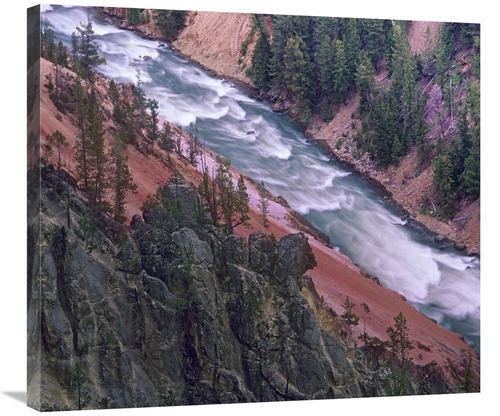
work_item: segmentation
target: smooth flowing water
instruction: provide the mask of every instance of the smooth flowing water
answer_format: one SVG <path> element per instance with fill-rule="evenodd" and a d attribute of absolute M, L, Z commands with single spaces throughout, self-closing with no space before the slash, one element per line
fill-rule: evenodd
<path fill-rule="evenodd" d="M 86 23 L 89 16 L 93 19 L 93 27 L 101 54 L 108 62 L 98 70 L 116 82 L 136 82 L 136 68 L 140 68 L 140 74 L 146 94 L 160 103 L 160 116 L 183 127 L 195 122 L 200 140 L 210 149 L 230 159 L 232 165 L 257 181 L 263 181 L 270 191 L 285 198 L 293 209 L 300 213 L 330 237 L 331 243 L 353 259 L 364 271 L 378 277 L 383 285 L 404 295 L 413 306 L 445 327 L 460 333 L 480 351 L 480 259 L 461 254 L 452 249 L 441 251 L 429 235 L 403 220 L 400 211 L 390 203 L 383 201 L 380 195 L 359 177 L 325 155 L 316 145 L 308 143 L 300 129 L 284 115 L 273 113 L 269 104 L 255 101 L 229 82 L 212 77 L 197 66 L 180 57 L 169 48 L 154 41 L 145 40 L 130 32 L 121 30 L 108 18 L 91 8 L 51 6 L 44 9 L 45 18 L 49 19 L 58 39 L 71 47 L 71 34 L 80 23 Z"/>

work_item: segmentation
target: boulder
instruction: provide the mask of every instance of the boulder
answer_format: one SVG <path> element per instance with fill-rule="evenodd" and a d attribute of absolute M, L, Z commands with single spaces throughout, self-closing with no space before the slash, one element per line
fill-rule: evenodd
<path fill-rule="evenodd" d="M 274 271 L 277 258 L 277 251 L 276 242 L 264 233 L 260 231 L 250 235 L 248 247 L 249 253 L 249 269 L 256 272 L 268 275 L 272 275 Z"/>
<path fill-rule="evenodd" d="M 159 205 L 152 205 L 145 209 L 143 213 L 143 218 L 146 224 L 149 224 L 161 229 L 169 233 L 173 232 L 179 228 L 177 223 L 173 217 L 171 213 L 161 206 Z"/>
<path fill-rule="evenodd" d="M 174 242 L 178 248 L 185 252 L 191 251 L 193 264 L 208 268 L 213 266 L 214 261 L 212 252 L 208 243 L 201 241 L 193 230 L 186 228 L 184 228 L 179 231 L 173 233 L 172 236 Z"/>
<path fill-rule="evenodd" d="M 172 206 L 172 211 L 175 210 L 174 216 L 181 226 L 188 226 L 197 222 L 197 216 L 199 213 L 202 206 L 201 198 L 193 187 L 185 183 L 182 179 L 174 178 L 168 182 L 164 187 L 167 199 Z"/>
<path fill-rule="evenodd" d="M 291 234 L 283 236 L 278 244 L 277 251 L 278 262 L 277 263 L 275 276 L 279 281 L 283 281 L 289 276 L 301 276 L 308 270 L 314 268 L 317 264 L 311 247 L 305 234 L 301 233 Z"/>

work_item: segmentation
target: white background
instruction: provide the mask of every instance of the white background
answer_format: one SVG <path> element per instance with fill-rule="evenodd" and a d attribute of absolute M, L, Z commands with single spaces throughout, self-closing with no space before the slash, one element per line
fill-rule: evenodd
<path fill-rule="evenodd" d="M 269 0 L 229 1 L 216 0 L 152 1 L 111 0 L 78 2 L 61 1 L 57 4 L 153 8 L 264 13 L 322 15 L 327 16 L 470 22 L 481 23 L 482 145 L 482 193 L 481 202 L 482 244 L 481 271 L 482 315 L 481 356 L 482 378 L 481 393 L 419 397 L 353 399 L 307 402 L 263 403 L 244 405 L 219 405 L 165 408 L 107 410 L 105 415 L 158 415 L 168 413 L 174 415 L 207 415 L 294 413 L 333 415 L 383 415 L 436 415 L 444 413 L 459 415 L 487 415 L 498 414 L 499 385 L 498 328 L 499 309 L 497 303 L 499 274 L 495 255 L 498 220 L 493 204 L 498 202 L 498 135 L 496 122 L 498 118 L 498 59 L 492 55 L 500 53 L 497 43 L 500 38 L 500 17 L 492 0 L 456 1 L 420 0 L 413 1 L 327 0 L 306 0 L 300 3 L 291 1 L 273 2 Z M 0 285 L 0 411 L 2 415 L 36 414 L 26 403 L 26 155 L 26 9 L 38 3 L 19 0 L 4 4 L 0 25 L 1 34 L 0 125 L 1 212 L 0 219 Z M 83 411 L 85 415 L 98 411 Z"/>

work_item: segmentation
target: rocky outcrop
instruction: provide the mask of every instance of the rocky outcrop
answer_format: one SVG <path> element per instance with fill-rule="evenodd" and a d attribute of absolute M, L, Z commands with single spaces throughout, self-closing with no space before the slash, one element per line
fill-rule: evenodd
<path fill-rule="evenodd" d="M 351 348 L 335 329 L 334 315 L 330 315 L 330 323 L 317 317 L 321 302 L 310 280 L 304 274 L 317 263 L 306 236 L 301 233 L 286 235 L 279 242 L 260 232 L 251 235 L 248 241 L 224 234 L 220 229 L 196 221 L 192 213 L 197 194 L 185 184 L 177 182 L 165 186 L 176 209 L 174 214 L 163 206 L 151 206 L 128 227 L 99 220 L 97 232 L 89 234 L 81 221 L 88 213 L 77 191 L 68 187 L 67 177 L 58 170 L 45 174 L 40 195 L 40 227 L 35 223 L 29 227 L 28 331 L 29 335 L 28 366 L 28 394 L 30 406 L 42 410 L 137 407 L 179 404 L 201 404 L 375 396 L 388 394 L 383 386 L 391 370 L 378 361 L 373 365 L 366 350 Z M 420 369 L 425 378 L 428 392 L 449 392 L 449 387 L 441 372 Z M 121 230 L 118 236 L 105 230 Z M 415 390 L 420 389 L 419 381 L 415 379 Z"/>

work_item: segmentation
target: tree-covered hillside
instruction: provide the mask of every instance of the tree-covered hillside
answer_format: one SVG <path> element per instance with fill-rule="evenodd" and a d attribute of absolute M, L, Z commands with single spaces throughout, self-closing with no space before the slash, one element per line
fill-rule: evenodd
<path fill-rule="evenodd" d="M 479 145 L 480 120 L 479 107 L 480 58 L 479 25 L 464 23 L 443 23 L 436 39 L 428 33 L 424 50 L 415 54 L 410 46 L 408 34 L 412 21 L 296 16 L 253 15 L 253 26 L 257 39 L 248 73 L 257 88 L 269 96 L 290 102 L 299 119 L 306 124 L 317 114 L 327 123 L 335 117 L 336 110 L 352 96 L 359 94 L 358 112 L 351 117 L 360 119 L 361 127 L 354 135 L 357 155 L 368 152 L 381 168 L 398 164 L 400 159 L 411 151 L 417 151 L 423 167 L 435 164 L 434 184 L 439 215 L 447 218 L 452 217 L 457 207 L 457 201 L 463 198 L 478 199 L 480 194 L 479 177 L 480 156 Z M 439 114 L 429 109 L 431 87 L 436 87 L 440 96 Z M 441 124 L 439 130 L 432 127 L 437 123 Z"/>

